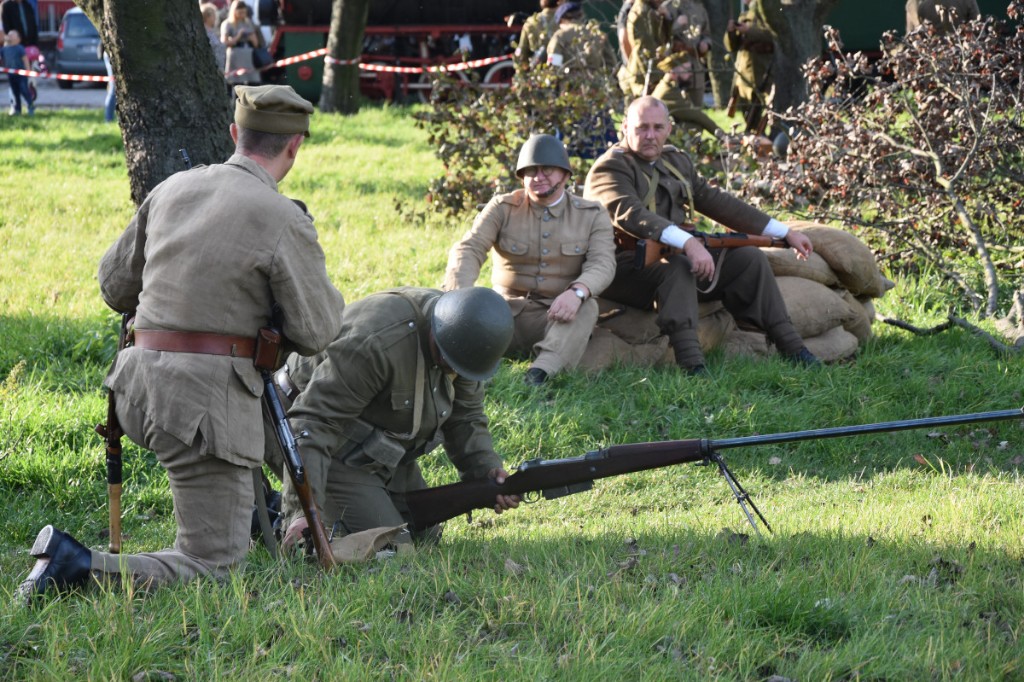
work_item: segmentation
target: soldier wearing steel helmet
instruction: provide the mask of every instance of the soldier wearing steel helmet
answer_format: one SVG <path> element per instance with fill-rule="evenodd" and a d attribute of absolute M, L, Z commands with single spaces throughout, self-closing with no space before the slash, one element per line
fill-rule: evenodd
<path fill-rule="evenodd" d="M 308 477 L 327 527 L 337 536 L 406 523 L 405 508 L 395 494 L 427 487 L 416 460 L 440 444 L 464 480 L 491 477 L 502 483 L 507 475 L 500 457 L 495 453 L 483 407 L 484 384 L 495 372 L 513 334 L 513 319 L 503 299 L 489 288 L 473 288 L 445 293 L 434 289 L 400 288 L 373 294 L 346 307 L 340 334 L 321 354 L 308 358 L 291 355 L 285 371 L 278 373 L 278 383 L 294 401 L 288 413 L 294 433 L 306 435 L 299 441 Z M 302 510 L 286 479 L 284 489 L 284 523 L 302 525 Z M 494 509 L 498 513 L 518 505 L 519 497 L 498 495 Z M 437 538 L 441 528 L 432 528 L 415 537 L 401 536 L 400 541 Z"/>
<path fill-rule="evenodd" d="M 583 355 L 599 313 L 594 299 L 611 281 L 616 267 L 611 220 L 601 205 L 570 194 L 565 188 L 572 172 L 567 153 L 561 142 L 550 135 L 534 135 L 521 147 L 516 170 L 524 189 L 494 197 L 476 218 L 470 230 L 450 250 L 444 286 L 448 291 L 474 285 L 489 251 L 493 253 L 492 286 L 505 298 L 515 318 L 515 334 L 508 352 L 513 355 L 532 355 L 533 361 L 523 380 L 537 386 L 562 370 L 574 368 Z"/>

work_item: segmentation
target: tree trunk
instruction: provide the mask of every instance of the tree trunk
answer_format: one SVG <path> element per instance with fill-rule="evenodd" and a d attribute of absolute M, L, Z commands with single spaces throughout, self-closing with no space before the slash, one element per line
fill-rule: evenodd
<path fill-rule="evenodd" d="M 356 60 L 361 56 L 364 32 L 367 23 L 370 0 L 333 0 L 330 34 L 328 38 L 327 48 L 329 57 L 341 61 L 349 61 Z M 359 112 L 359 70 L 357 64 L 333 64 L 327 60 L 324 71 L 321 97 L 319 104 L 322 113 L 331 113 L 353 114 Z"/>
<path fill-rule="evenodd" d="M 707 10 L 712 40 L 712 47 L 708 57 L 709 79 L 711 83 L 716 108 L 724 108 L 731 94 L 731 90 L 735 65 L 733 60 L 726 49 L 723 40 L 729 19 L 735 19 L 741 11 L 740 0 L 704 0 L 704 5 Z"/>
<path fill-rule="evenodd" d="M 131 195 L 136 205 L 141 204 L 151 189 L 170 175 L 185 168 L 179 150 L 185 148 L 194 164 L 220 163 L 230 155 L 234 148 L 228 129 L 233 118 L 223 75 L 218 70 L 195 0 L 75 0 L 98 28 L 111 62 L 115 81 L 118 118 L 125 150 Z"/>
<path fill-rule="evenodd" d="M 773 77 L 775 92 L 772 109 L 780 113 L 807 100 L 807 84 L 801 73 L 802 66 L 810 59 L 820 56 L 822 49 L 822 28 L 827 14 L 837 4 L 839 0 L 760 0 L 759 9 L 763 19 L 775 35 L 777 48 L 774 54 Z"/>

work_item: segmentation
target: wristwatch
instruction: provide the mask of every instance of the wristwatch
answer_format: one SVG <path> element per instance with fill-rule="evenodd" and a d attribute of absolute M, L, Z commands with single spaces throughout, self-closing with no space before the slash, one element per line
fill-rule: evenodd
<path fill-rule="evenodd" d="M 581 288 L 576 286 L 569 287 L 573 292 L 580 300 L 582 302 L 586 301 L 588 297 L 587 293 Z"/>

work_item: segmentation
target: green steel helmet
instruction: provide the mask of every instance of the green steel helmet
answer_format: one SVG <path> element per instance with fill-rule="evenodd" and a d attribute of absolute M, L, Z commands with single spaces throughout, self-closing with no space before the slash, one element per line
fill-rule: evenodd
<path fill-rule="evenodd" d="M 531 136 L 522 147 L 519 154 L 516 170 L 516 175 L 522 179 L 524 169 L 533 166 L 554 166 L 565 170 L 571 174 L 572 170 L 569 162 L 569 158 L 565 148 L 561 141 L 551 135 L 541 134 Z"/>
<path fill-rule="evenodd" d="M 438 299 L 432 313 L 431 327 L 435 343 L 445 363 L 463 377 L 476 381 L 485 381 L 494 375 L 513 336 L 513 318 L 508 304 L 497 292 L 485 287 L 472 287 L 445 292 Z"/>

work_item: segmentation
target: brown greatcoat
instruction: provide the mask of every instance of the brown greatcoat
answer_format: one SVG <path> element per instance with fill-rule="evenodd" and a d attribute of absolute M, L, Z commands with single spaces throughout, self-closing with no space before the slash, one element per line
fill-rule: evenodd
<path fill-rule="evenodd" d="M 745 247 L 716 253 L 716 278 L 710 283 L 695 281 L 689 260 L 683 255 L 672 256 L 665 262 L 636 270 L 632 251 L 619 253 L 615 278 L 605 293 L 605 297 L 642 309 L 657 301 L 659 328 L 668 336 L 679 364 L 690 369 L 704 364 L 697 335 L 698 301 L 720 300 L 737 321 L 762 329 L 784 354 L 796 353 L 802 346 L 802 340 L 794 329 L 764 253 L 755 248 Z M 771 217 L 725 192 L 709 185 L 697 172 L 689 157 L 672 146 L 665 146 L 661 157 L 652 164 L 639 158 L 622 143 L 608 150 L 593 166 L 586 180 L 585 197 L 600 201 L 607 209 L 615 227 L 640 239 L 659 239 L 670 224 L 684 227 L 694 221 L 696 211 L 738 232 L 761 234 Z M 658 178 L 654 193 L 649 190 L 656 171 Z"/>

